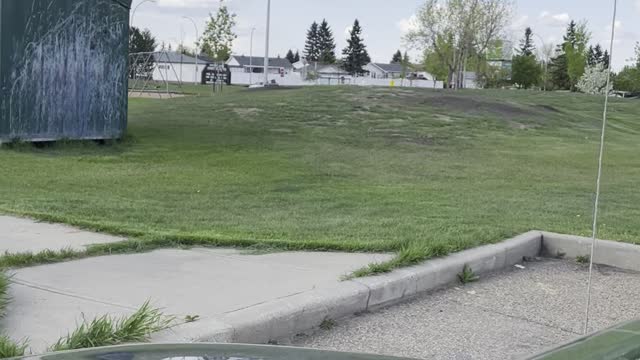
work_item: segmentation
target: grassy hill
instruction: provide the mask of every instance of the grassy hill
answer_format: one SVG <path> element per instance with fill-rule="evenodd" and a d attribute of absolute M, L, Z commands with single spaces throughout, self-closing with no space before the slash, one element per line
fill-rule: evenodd
<path fill-rule="evenodd" d="M 583 95 L 518 91 L 443 91 L 347 87 L 310 87 L 302 89 L 261 91 L 231 88 L 221 95 L 212 96 L 200 87 L 200 95 L 170 100 L 131 99 L 129 137 L 117 145 L 63 144 L 37 149 L 26 145 L 0 150 L 0 210 L 153 240 L 190 239 L 222 245 L 365 251 L 395 251 L 411 248 L 429 256 L 500 240 L 531 228 L 584 235 L 589 233 L 603 98 Z M 640 101 L 613 99 L 603 181 L 601 237 L 640 243 L 640 156 Z"/>

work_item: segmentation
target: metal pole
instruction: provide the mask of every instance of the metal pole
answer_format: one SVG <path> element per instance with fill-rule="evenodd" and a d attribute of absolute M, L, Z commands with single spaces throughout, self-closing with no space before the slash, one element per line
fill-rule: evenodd
<path fill-rule="evenodd" d="M 264 85 L 267 86 L 269 79 L 268 73 L 269 65 L 269 44 L 270 22 L 270 16 L 271 0 L 267 0 L 267 9 L 266 32 L 265 50 L 264 67 Z"/>
<path fill-rule="evenodd" d="M 136 12 L 141 5 L 148 2 L 152 2 L 154 3 L 157 1 L 155 0 L 143 0 L 136 6 L 132 12 L 130 20 L 130 27 L 132 26 L 133 22 Z"/>
<path fill-rule="evenodd" d="M 250 42 L 250 55 L 249 68 L 250 72 L 249 79 L 249 85 L 252 85 L 253 63 L 252 64 L 253 50 L 253 39 L 254 33 L 256 29 L 254 28 L 251 29 Z"/>
<path fill-rule="evenodd" d="M 192 22 L 194 26 L 196 34 L 195 53 L 195 65 L 194 84 L 198 85 L 198 75 L 199 59 L 198 57 L 200 52 L 198 46 L 199 31 L 196 23 L 195 20 L 189 17 L 185 16 L 182 17 Z"/>
<path fill-rule="evenodd" d="M 542 46 L 542 50 L 544 59 L 545 69 L 544 79 L 543 86 L 543 91 L 547 92 L 546 91 L 547 80 L 548 74 L 548 59 L 546 54 L 544 53 L 546 44 L 544 40 L 539 34 L 535 33 L 532 34 L 534 35 L 540 39 Z"/>

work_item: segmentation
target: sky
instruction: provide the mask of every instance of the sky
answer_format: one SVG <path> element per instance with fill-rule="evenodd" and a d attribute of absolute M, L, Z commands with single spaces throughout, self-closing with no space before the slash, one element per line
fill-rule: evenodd
<path fill-rule="evenodd" d="M 417 50 L 408 48 L 402 37 L 411 28 L 412 16 L 425 0 L 272 0 L 270 56 L 284 56 L 289 49 L 303 51 L 307 30 L 312 22 L 326 19 L 333 29 L 339 55 L 345 46 L 349 29 L 356 17 L 362 23 L 364 39 L 373 61 L 388 63 L 396 49 L 407 50 L 415 57 L 419 54 Z M 561 40 L 569 20 L 586 20 L 592 33 L 592 44 L 598 43 L 609 49 L 613 10 L 613 0 L 514 0 L 515 6 L 514 13 L 506 35 L 517 45 L 527 25 L 540 37 L 535 37 L 537 45 L 541 50 L 543 43 L 556 45 Z M 133 25 L 151 30 L 160 43 L 170 44 L 174 47 L 181 42 L 192 48 L 196 38 L 196 29 L 201 35 L 209 14 L 218 8 L 219 0 L 158 0 L 152 1 L 134 0 L 133 8 L 140 4 L 132 19 Z M 249 55 L 251 47 L 251 29 L 255 28 L 253 42 L 253 56 L 264 56 L 266 17 L 266 0 L 224 0 L 231 11 L 237 15 L 237 24 L 235 31 L 238 36 L 233 46 L 233 53 L 239 55 Z M 640 0 L 618 0 L 618 19 L 615 26 L 617 34 L 614 44 L 613 67 L 619 71 L 633 55 L 634 44 L 640 40 Z M 190 20 L 183 17 L 192 18 L 196 26 Z"/>

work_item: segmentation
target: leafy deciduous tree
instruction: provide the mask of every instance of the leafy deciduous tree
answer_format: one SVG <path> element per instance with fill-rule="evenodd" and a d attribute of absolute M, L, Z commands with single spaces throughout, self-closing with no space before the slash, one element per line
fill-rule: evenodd
<path fill-rule="evenodd" d="M 490 44 L 500 37 L 504 31 L 510 19 L 512 4 L 510 0 L 425 0 L 425 4 L 417 11 L 414 29 L 407 34 L 406 39 L 409 43 L 417 46 L 425 50 L 430 49 L 439 56 L 448 69 L 447 84 L 451 84 L 455 81 L 455 86 L 459 88 L 464 86 L 464 80 L 462 74 L 465 68 L 465 64 L 470 56 L 483 56 Z"/>
<path fill-rule="evenodd" d="M 219 61 L 226 61 L 231 55 L 233 42 L 237 37 L 233 29 L 236 24 L 236 14 L 229 12 L 224 0 L 220 0 L 220 5 L 215 15 L 211 14 L 207 22 L 205 31 L 202 37 L 202 51 L 210 57 Z"/>

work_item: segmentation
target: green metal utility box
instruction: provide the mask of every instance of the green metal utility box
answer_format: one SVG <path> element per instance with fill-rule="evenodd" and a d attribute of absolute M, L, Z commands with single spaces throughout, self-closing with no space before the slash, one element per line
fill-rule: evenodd
<path fill-rule="evenodd" d="M 114 139 L 124 136 L 127 124 L 127 82 L 129 15 L 132 0 L 0 0 L 0 143 L 12 141 L 52 141 L 66 139 Z"/>

